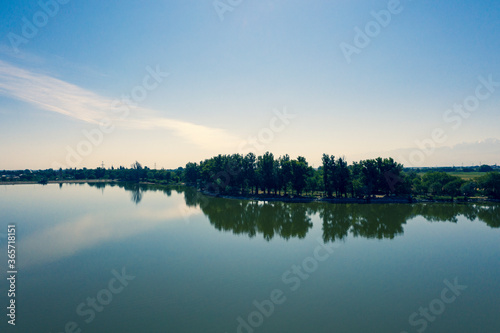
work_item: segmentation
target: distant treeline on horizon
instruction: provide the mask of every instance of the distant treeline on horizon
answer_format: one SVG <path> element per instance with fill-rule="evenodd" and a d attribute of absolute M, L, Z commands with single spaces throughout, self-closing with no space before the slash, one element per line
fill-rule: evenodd
<path fill-rule="evenodd" d="M 414 195 L 448 196 L 452 198 L 460 196 L 468 197 L 482 195 L 497 199 L 500 199 L 500 174 L 494 167 L 483 165 L 473 169 L 454 167 L 412 169 L 406 167 L 390 158 L 365 159 L 348 165 L 344 158 L 323 154 L 321 166 L 316 169 L 310 166 L 303 156 L 292 160 L 288 154 L 276 158 L 270 151 L 260 156 L 250 153 L 244 156 L 239 154 L 227 155 L 218 155 L 198 163 L 190 162 L 183 167 L 172 170 L 158 170 L 144 167 L 137 161 L 129 169 L 122 166 L 115 168 L 77 169 L 6 171 L 0 172 L 0 182 L 13 181 L 35 181 L 43 184 L 52 181 L 97 179 L 168 184 L 184 183 L 212 193 L 231 195 L 254 195 L 299 196 L 306 195 L 327 197 L 360 198 L 381 195 L 409 196 Z M 448 173 L 457 171 L 483 173 L 474 179 L 465 179 Z"/>

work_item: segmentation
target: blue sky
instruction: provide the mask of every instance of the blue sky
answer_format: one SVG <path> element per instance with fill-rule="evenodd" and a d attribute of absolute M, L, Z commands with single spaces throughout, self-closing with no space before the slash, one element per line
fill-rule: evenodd
<path fill-rule="evenodd" d="M 173 168 L 220 153 L 238 153 L 254 136 L 259 143 L 253 152 L 260 154 L 268 150 L 278 155 L 304 156 L 317 167 L 322 153 L 345 156 L 350 160 L 390 155 L 407 165 L 420 166 L 489 163 L 499 163 L 500 86 L 479 89 L 488 94 L 466 117 L 453 113 L 444 118 L 446 112 L 475 94 L 483 81 L 500 82 L 500 3 L 496 1 L 399 1 L 305 1 L 240 1 L 218 1 L 219 6 L 233 9 L 218 14 L 213 1 L 61 1 L 55 13 L 53 1 L 2 1 L 0 8 L 0 169 L 48 168 L 60 166 L 95 167 L 103 161 L 107 166 L 130 165 L 136 160 L 150 166 Z M 379 29 L 371 32 L 370 42 L 347 60 L 340 45 L 348 44 L 355 47 L 356 27 L 363 31 L 378 24 Z M 376 22 L 372 12 L 387 11 L 388 7 L 398 9 L 383 26 Z M 276 131 L 270 128 L 276 112 L 294 115 Z M 123 115 L 123 95 L 141 96 Z M 26 35 L 26 22 L 40 24 L 37 33 Z M 113 129 L 105 133 L 98 126 L 106 118 Z M 435 140 L 432 133 L 441 128 L 445 139 Z M 44 14 L 41 3 L 47 3 L 52 15 Z M 162 73 L 156 82 L 150 71 Z M 83 133 L 94 133 L 94 143 Z M 144 81 L 151 89 L 144 90 Z M 468 146 L 467 154 L 460 149 Z"/>

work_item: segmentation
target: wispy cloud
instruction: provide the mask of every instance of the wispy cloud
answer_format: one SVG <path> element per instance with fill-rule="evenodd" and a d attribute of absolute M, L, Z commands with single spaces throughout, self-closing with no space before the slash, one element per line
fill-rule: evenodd
<path fill-rule="evenodd" d="M 2 43 L 0 43 L 0 55 L 12 59 L 29 62 L 29 63 L 34 64 L 41 64 L 45 62 L 43 58 L 38 56 L 31 53 L 23 52 L 24 51 L 15 52 L 13 48 L 9 45 Z"/>
<path fill-rule="evenodd" d="M 101 96 L 93 92 L 43 73 L 38 73 L 21 68 L 0 60 L 0 94 L 12 98 L 26 102 L 44 110 L 53 112 L 89 123 L 98 124 L 105 118 L 111 119 L 114 125 L 136 130 L 165 129 L 186 140 L 203 148 L 224 147 L 234 146 L 234 142 L 239 139 L 226 130 L 204 126 L 180 120 L 158 117 L 158 111 L 140 107 L 128 106 L 130 113 L 126 118 L 118 116 L 119 110 L 124 105 L 118 105 L 115 100 Z"/>

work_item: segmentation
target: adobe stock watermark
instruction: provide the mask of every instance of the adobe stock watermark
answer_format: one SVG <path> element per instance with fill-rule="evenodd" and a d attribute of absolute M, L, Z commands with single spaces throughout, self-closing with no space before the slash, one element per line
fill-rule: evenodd
<path fill-rule="evenodd" d="M 330 245 L 325 244 L 321 238 L 317 238 L 318 245 L 314 248 L 312 256 L 307 257 L 298 265 L 294 264 L 282 274 L 281 279 L 283 284 L 288 288 L 288 292 L 294 292 L 299 289 L 303 281 L 307 280 L 313 273 L 317 271 L 320 262 L 326 261 L 334 253 L 334 249 L 341 246 L 334 243 Z M 258 328 L 262 326 L 267 318 L 271 317 L 278 305 L 283 305 L 287 300 L 285 288 L 281 289 L 277 288 L 272 290 L 268 299 L 261 301 L 254 300 L 252 304 L 254 308 L 246 317 L 238 316 L 236 319 L 238 325 L 235 332 L 239 333 L 253 333 Z"/>
<path fill-rule="evenodd" d="M 237 153 L 244 156 L 249 153 L 253 153 L 256 155 L 263 153 L 267 145 L 271 143 L 274 139 L 276 134 L 283 132 L 290 123 L 290 119 L 295 119 L 296 115 L 287 113 L 287 107 L 283 107 L 283 111 L 273 110 L 274 115 L 269 122 L 269 126 L 261 129 L 256 136 L 252 135 L 238 145 Z M 217 173 L 212 174 L 211 177 L 214 180 L 206 187 L 213 192 L 219 192 L 221 188 L 225 188 L 229 184 L 231 179 L 239 174 L 242 170 L 232 165 L 228 165 L 226 169 Z"/>
<path fill-rule="evenodd" d="M 278 109 L 273 110 L 274 116 L 270 119 L 268 127 L 265 127 L 258 131 L 257 135 L 251 135 L 245 140 L 240 143 L 237 150 L 239 154 L 245 155 L 251 152 L 257 155 L 264 152 L 266 145 L 270 144 L 274 139 L 276 134 L 284 131 L 286 127 L 290 125 L 292 119 L 296 119 L 296 115 L 288 113 L 287 109 L 285 106 L 282 111 L 276 110 Z"/>
<path fill-rule="evenodd" d="M 114 269 L 110 272 L 113 276 L 109 281 L 106 288 L 104 288 L 97 292 L 95 297 L 87 297 L 85 301 L 79 304 L 76 308 L 76 314 L 80 317 L 82 317 L 85 324 L 90 324 L 96 318 L 97 314 L 103 312 L 106 306 L 108 306 L 113 300 L 115 296 L 123 292 L 124 288 L 128 286 L 130 281 L 134 280 L 136 276 L 127 275 L 124 266 L 120 273 Z M 81 333 L 82 331 L 81 325 L 74 321 L 68 321 L 64 326 L 64 330 L 56 333 Z"/>
<path fill-rule="evenodd" d="M 474 112 L 478 110 L 482 103 L 492 96 L 500 86 L 500 82 L 495 82 L 491 73 L 487 79 L 482 76 L 478 77 L 479 84 L 476 87 L 474 93 L 466 97 L 461 103 L 457 103 L 451 108 L 445 111 L 442 118 L 445 123 L 451 125 L 451 130 L 456 131 L 460 128 L 464 120 L 469 118 Z M 410 166 L 415 167 L 422 166 L 427 158 L 432 155 L 439 144 L 445 143 L 448 139 L 445 129 L 438 127 L 431 132 L 431 137 L 421 141 L 417 140 L 416 143 L 417 148 L 411 151 L 408 156 L 408 160 L 401 156 L 399 158 L 405 166 Z"/>
<path fill-rule="evenodd" d="M 19 46 L 22 44 L 26 44 L 38 35 L 39 31 L 48 24 L 50 18 L 54 18 L 59 12 L 61 8 L 60 5 L 65 5 L 71 1 L 69 0 L 41 0 L 37 2 L 41 10 L 36 11 L 31 18 L 31 20 L 23 16 L 22 19 L 21 35 L 11 32 L 6 35 L 15 53 L 19 53 Z"/>
<path fill-rule="evenodd" d="M 393 17 L 402 13 L 404 8 L 400 0 L 390 0 L 387 4 L 387 9 L 383 9 L 379 11 L 371 11 L 370 14 L 374 19 L 366 23 L 363 29 L 357 26 L 354 27 L 355 35 L 351 44 L 345 42 L 341 42 L 339 46 L 348 64 L 352 63 L 352 58 L 354 54 L 358 55 L 367 47 L 371 44 L 372 40 L 378 37 L 382 31 L 383 28 L 387 28 L 392 21 Z"/>
<path fill-rule="evenodd" d="M 149 93 L 157 88 L 170 74 L 161 70 L 158 64 L 155 69 L 148 66 L 145 69 L 147 73 L 143 78 L 142 83 L 132 88 L 129 94 L 123 94 L 120 100 L 116 99 L 111 104 L 111 112 L 115 114 L 119 120 L 126 120 L 130 115 L 131 107 L 135 107 L 146 99 Z M 98 127 L 88 130 L 82 130 L 83 137 L 85 138 L 78 142 L 75 149 L 68 145 L 66 147 L 66 157 L 65 159 L 66 165 L 56 162 L 53 163 L 53 168 L 57 169 L 62 168 L 72 168 L 76 167 L 82 162 L 84 157 L 88 156 L 92 153 L 94 149 L 103 143 L 105 135 L 111 134 L 115 129 L 115 124 L 109 117 L 105 117 L 100 120 Z"/>
<path fill-rule="evenodd" d="M 466 285 L 460 285 L 456 276 L 452 284 L 448 279 L 444 280 L 445 287 L 441 292 L 439 297 L 432 300 L 427 307 L 421 307 L 410 315 L 408 320 L 410 325 L 415 328 L 416 332 L 421 333 L 425 331 L 429 325 L 437 320 L 438 316 L 442 315 L 445 311 L 447 306 L 455 302 L 462 292 L 468 288 Z M 410 333 L 407 331 L 401 331 L 401 333 Z"/>
<path fill-rule="evenodd" d="M 220 21 L 222 22 L 224 21 L 226 12 L 233 12 L 235 8 L 236 8 L 242 4 L 243 0 L 214 0 L 213 5 L 214 9 L 218 15 Z"/>

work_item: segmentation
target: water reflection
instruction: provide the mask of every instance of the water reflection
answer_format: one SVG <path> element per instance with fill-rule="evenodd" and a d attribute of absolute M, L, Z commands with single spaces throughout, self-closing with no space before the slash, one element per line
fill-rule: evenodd
<path fill-rule="evenodd" d="M 326 243 L 342 240 L 349 236 L 376 239 L 392 239 L 404 233 L 404 223 L 416 217 L 421 217 L 430 222 L 448 222 L 457 223 L 459 216 L 471 221 L 482 221 L 492 228 L 500 228 L 500 205 L 495 204 L 331 204 L 314 202 L 308 203 L 261 202 L 245 200 L 226 199 L 204 196 L 192 188 L 122 183 L 107 184 L 99 183 L 92 183 L 88 185 L 105 193 L 108 186 L 122 189 L 130 193 L 132 205 L 122 200 L 113 201 L 113 207 L 98 204 L 103 200 L 118 198 L 121 191 L 116 191 L 102 198 L 95 198 L 90 194 L 85 198 L 85 202 L 90 202 L 92 209 L 79 209 L 55 223 L 48 223 L 46 227 L 24 237 L 22 247 L 26 253 L 24 265 L 41 264 L 67 257 L 87 248 L 112 241 L 120 241 L 133 236 L 170 225 L 183 226 L 179 222 L 185 221 L 198 214 L 204 214 L 216 230 L 252 237 L 261 236 L 268 241 L 276 237 L 285 239 L 304 238 L 313 227 L 313 219 L 321 221 L 323 239 Z M 169 198 L 174 191 L 175 195 L 171 200 L 159 195 L 154 200 L 143 202 L 150 191 L 163 193 Z M 72 197 L 65 204 L 79 206 L 78 197 Z"/>
<path fill-rule="evenodd" d="M 236 234 L 246 234 L 251 237 L 261 232 L 266 240 L 270 240 L 276 235 L 286 239 L 293 237 L 303 238 L 312 226 L 311 216 L 317 213 L 323 222 L 323 238 L 325 242 L 329 241 L 342 240 L 351 233 L 354 237 L 385 239 L 392 239 L 398 235 L 402 235 L 404 231 L 403 226 L 408 220 L 420 216 L 431 222 L 448 222 L 457 223 L 459 215 L 470 221 L 478 219 L 494 229 L 500 227 L 500 204 L 464 204 L 442 203 L 414 204 L 359 204 L 295 203 L 285 203 L 279 202 L 261 203 L 253 201 L 224 199 L 208 197 L 203 195 L 191 188 L 184 188 L 185 201 L 188 206 L 199 206 L 217 230 L 232 231 Z"/>
<path fill-rule="evenodd" d="M 112 241 L 120 241 L 141 234 L 159 227 L 168 225 L 170 222 L 181 221 L 185 214 L 173 201 L 165 204 L 140 209 L 123 202 L 115 202 L 113 206 L 106 206 L 92 205 L 92 209 L 76 211 L 69 216 L 64 217 L 55 223 L 51 222 L 44 228 L 34 233 L 28 234 L 21 240 L 24 253 L 26 254 L 22 263 L 23 267 L 28 267 L 37 264 L 43 264 L 71 256 L 80 251 Z M 137 206 L 142 200 L 144 191 L 161 191 L 170 197 L 172 189 L 167 189 L 163 187 L 146 186 L 135 184 L 120 183 L 120 184 L 89 183 L 88 185 L 104 193 L 106 187 L 118 187 L 131 192 L 131 199 Z M 67 201 L 67 204 L 77 206 L 78 202 Z M 53 216 L 58 216 L 56 211 Z M 106 196 L 102 200 L 107 200 Z"/>
<path fill-rule="evenodd" d="M 94 183 L 88 183 L 89 186 L 94 187 L 99 189 L 103 189 L 108 186 L 111 187 L 115 187 L 122 188 L 127 191 L 131 192 L 131 199 L 135 204 L 139 204 L 143 197 L 143 192 L 148 191 L 160 191 L 164 193 L 168 196 L 172 196 L 171 195 L 173 187 L 169 187 L 152 184 L 142 184 L 122 182 L 120 183 L 107 183 L 98 182 Z M 174 188 L 180 192 L 179 187 Z"/>
<path fill-rule="evenodd" d="M 410 218 L 414 217 L 413 210 L 411 205 L 354 205 L 352 204 L 338 205 L 323 204 L 318 208 L 320 217 L 323 219 L 323 238 L 325 242 L 330 241 L 341 240 L 348 236 L 349 232 L 356 237 L 374 238 L 381 239 L 387 238 L 392 239 L 397 235 L 403 234 L 403 226 Z"/>
<path fill-rule="evenodd" d="M 410 219 L 420 216 L 431 222 L 446 222 L 457 223 L 459 215 L 470 221 L 480 220 L 492 228 L 500 228 L 500 204 L 458 204 L 448 203 L 408 204 L 346 204 L 306 203 L 262 202 L 244 200 L 224 199 L 206 196 L 201 194 L 193 188 L 178 186 L 172 187 L 153 185 L 144 185 L 121 183 L 108 185 L 117 186 L 132 193 L 131 198 L 134 203 L 139 204 L 145 191 L 162 191 L 169 197 L 172 190 L 184 195 L 185 202 L 188 207 L 200 209 L 216 229 L 222 231 L 230 231 L 236 234 L 243 234 L 253 238 L 259 233 L 268 241 L 277 236 L 285 239 L 296 238 L 304 238 L 313 225 L 311 219 L 317 213 L 322 221 L 323 237 L 325 242 L 340 240 L 344 239 L 350 234 L 355 237 L 359 237 L 379 239 L 392 239 L 404 233 L 403 225 Z M 107 185 L 100 183 L 88 185 L 100 188 Z"/>
<path fill-rule="evenodd" d="M 492 228 L 500 228 L 500 205 L 494 205 L 490 206 L 480 206 L 476 207 L 475 213 L 477 214 L 477 218 L 485 223 Z"/>
<path fill-rule="evenodd" d="M 255 236 L 258 233 L 262 233 L 265 240 L 271 240 L 276 234 L 286 239 L 293 237 L 304 238 L 309 230 L 312 226 L 311 219 L 307 212 L 307 208 L 303 205 L 291 205 L 278 202 L 270 203 L 263 203 L 246 201 L 225 200 L 216 204 L 209 204 L 201 206 L 202 211 L 209 219 L 214 227 L 219 230 L 228 231 L 232 231 L 236 234 L 246 234 L 251 237 Z"/>

